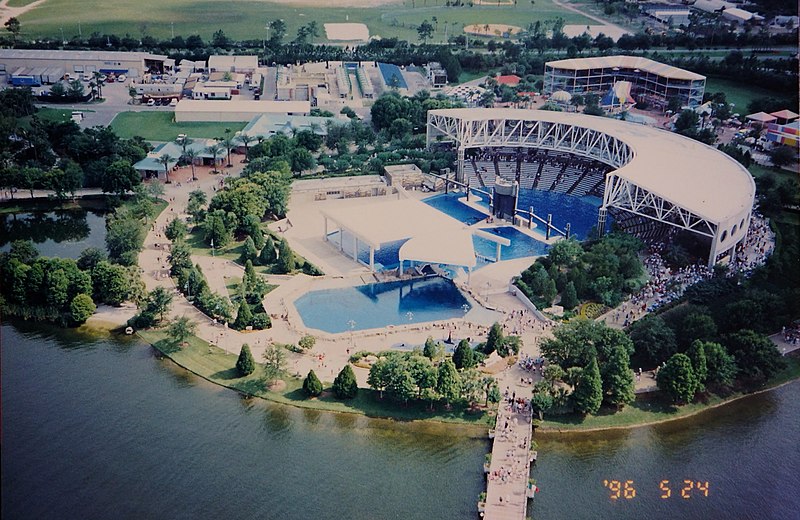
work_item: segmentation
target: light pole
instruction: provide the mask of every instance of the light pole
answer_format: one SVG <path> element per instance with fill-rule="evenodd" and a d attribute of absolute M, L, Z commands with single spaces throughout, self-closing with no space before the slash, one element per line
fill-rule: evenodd
<path fill-rule="evenodd" d="M 355 321 L 351 319 L 347 322 L 350 327 L 351 336 L 350 334 L 351 343 L 351 348 L 354 348 L 354 329 L 356 325 Z"/>

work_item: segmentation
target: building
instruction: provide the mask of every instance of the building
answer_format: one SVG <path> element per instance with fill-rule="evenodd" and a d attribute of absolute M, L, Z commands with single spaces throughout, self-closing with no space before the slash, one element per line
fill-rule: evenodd
<path fill-rule="evenodd" d="M 262 114 L 252 119 L 238 135 L 246 135 L 253 138 L 259 138 L 266 139 L 278 134 L 291 135 L 298 131 L 307 130 L 321 136 L 326 136 L 327 132 L 328 124 L 337 120 L 331 117 L 323 117 L 299 115 L 269 114 Z"/>
<path fill-rule="evenodd" d="M 165 177 L 165 169 L 171 170 L 175 168 L 182 154 L 182 150 L 181 146 L 173 142 L 166 142 L 157 146 L 147 154 L 147 156 L 133 165 L 134 169 L 140 174 L 142 178 L 161 177 Z M 164 157 L 168 157 L 166 167 L 162 161 Z"/>
<path fill-rule="evenodd" d="M 175 122 L 200 121 L 233 122 L 250 122 L 254 117 L 264 114 L 302 115 L 308 115 L 311 109 L 309 101 L 265 101 L 233 100 L 188 100 L 184 99 L 178 102 L 175 111 Z"/>
<path fill-rule="evenodd" d="M 466 181 L 468 149 L 492 150 L 497 148 L 557 152 L 573 158 L 587 158 L 611 167 L 599 180 L 603 201 L 598 213 L 598 230 L 603 230 L 608 212 L 665 229 L 675 229 L 694 234 L 709 246 L 708 266 L 712 267 L 721 259 L 735 257 L 735 247 L 746 238 L 755 199 L 755 183 L 749 171 L 727 154 L 689 138 L 642 125 L 637 125 L 610 118 L 537 110 L 464 108 L 430 110 L 427 114 L 427 146 L 451 143 L 457 154 L 457 180 Z M 530 172 L 519 183 L 530 181 L 535 172 Z"/>
<path fill-rule="evenodd" d="M 766 125 L 766 129 L 767 131 L 765 137 L 768 142 L 791 147 L 796 151 L 800 142 L 800 122 L 796 121 L 790 123 L 782 124 L 771 123 Z"/>
<path fill-rule="evenodd" d="M 501 75 L 496 78 L 497 83 L 500 85 L 504 85 L 510 87 L 514 87 L 518 86 L 522 79 L 516 75 L 512 74 L 510 75 Z"/>
<path fill-rule="evenodd" d="M 599 57 L 566 59 L 545 63 L 544 93 L 550 95 L 556 91 L 563 90 L 573 94 L 595 93 L 602 96 L 619 81 L 627 81 L 631 83 L 631 95 L 639 102 L 643 101 L 650 105 L 662 108 L 666 106 L 670 98 L 676 97 L 683 106 L 694 107 L 701 104 L 705 88 L 705 76 L 641 57 L 624 56 Z"/>
<path fill-rule="evenodd" d="M 400 186 L 406 189 L 421 189 L 425 182 L 425 177 L 423 173 L 416 164 L 410 164 L 388 165 L 384 167 L 386 180 L 388 185 L 394 187 Z"/>
<path fill-rule="evenodd" d="M 439 62 L 432 62 L 426 65 L 427 79 L 433 88 L 444 88 L 447 84 L 447 72 L 441 65 Z"/>
<path fill-rule="evenodd" d="M 171 64 L 175 62 L 166 56 L 140 52 L 85 51 L 63 50 L 6 49 L 0 49 L 0 73 L 10 74 L 23 67 L 34 69 L 39 68 L 64 68 L 64 74 L 68 74 L 74 78 L 87 73 L 98 72 L 105 74 L 124 74 L 132 78 L 141 77 L 150 72 L 162 73 L 171 70 Z"/>
<path fill-rule="evenodd" d="M 246 74 L 255 72 L 258 67 L 258 57 L 254 55 L 213 55 L 208 58 L 208 70 L 211 72 L 237 72 Z"/>

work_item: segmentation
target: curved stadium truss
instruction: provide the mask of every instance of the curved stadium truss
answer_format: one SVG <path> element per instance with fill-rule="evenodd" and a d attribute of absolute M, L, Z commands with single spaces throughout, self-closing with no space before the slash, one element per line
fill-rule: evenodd
<path fill-rule="evenodd" d="M 603 229 L 608 209 L 615 209 L 701 235 L 710 239 L 709 267 L 726 254 L 733 253 L 736 244 L 745 238 L 755 197 L 755 187 L 751 174 L 738 163 L 720 151 L 674 133 L 606 118 L 546 111 L 507 109 L 444 109 L 428 111 L 427 136 L 428 147 L 436 143 L 450 143 L 456 147 L 458 160 L 457 180 L 464 182 L 465 151 L 472 148 L 511 147 L 553 150 L 597 160 L 614 168 L 606 176 L 602 203 L 598 217 L 598 229 Z"/>

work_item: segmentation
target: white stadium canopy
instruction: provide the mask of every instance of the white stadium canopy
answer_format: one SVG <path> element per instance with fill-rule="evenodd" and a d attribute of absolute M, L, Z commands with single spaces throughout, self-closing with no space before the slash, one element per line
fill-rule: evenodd
<path fill-rule="evenodd" d="M 607 209 L 616 208 L 710 237 L 712 242 L 709 264 L 713 265 L 718 255 L 729 250 L 745 236 L 755 196 L 755 186 L 751 175 L 741 164 L 719 150 L 678 134 L 646 126 L 608 118 L 569 113 L 535 110 L 466 108 L 433 110 L 428 113 L 427 139 L 429 145 L 441 141 L 450 141 L 457 147 L 459 162 L 459 180 L 463 181 L 465 150 L 469 148 L 500 147 L 523 147 L 554 150 L 592 158 L 616 168 L 606 176 L 604 197 L 598 224 L 602 227 Z"/>

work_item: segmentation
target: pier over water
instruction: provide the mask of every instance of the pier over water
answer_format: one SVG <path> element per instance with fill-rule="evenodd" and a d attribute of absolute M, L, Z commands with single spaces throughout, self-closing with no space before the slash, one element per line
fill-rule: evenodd
<path fill-rule="evenodd" d="M 486 500 L 480 515 L 487 520 L 525 520 L 528 500 L 532 495 L 529 491 L 530 462 L 535 459 L 536 453 L 531 451 L 532 437 L 530 400 L 532 396 L 532 384 L 521 384 L 522 371 L 516 366 L 508 370 L 505 378 L 507 393 L 499 407 L 494 435 L 491 460 L 488 464 Z"/>

